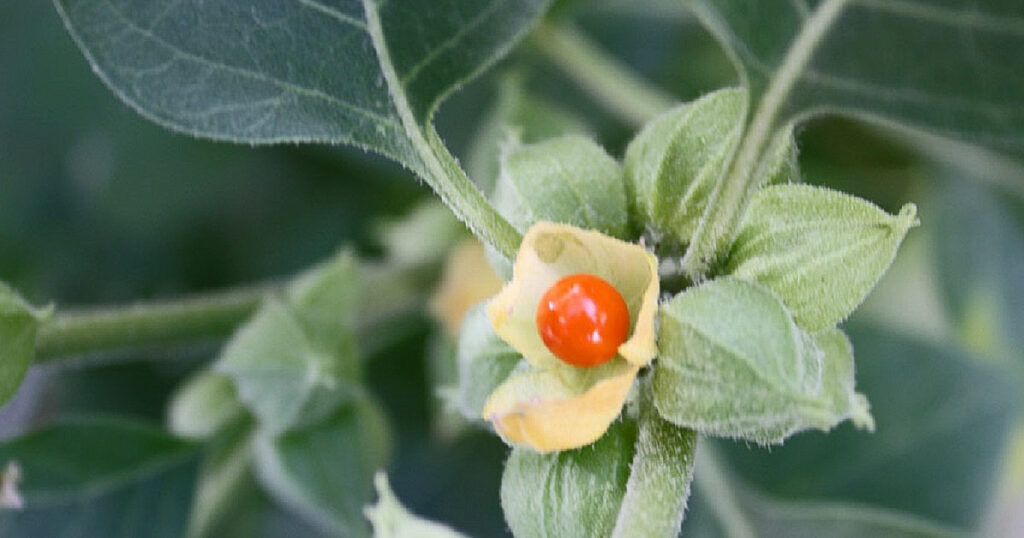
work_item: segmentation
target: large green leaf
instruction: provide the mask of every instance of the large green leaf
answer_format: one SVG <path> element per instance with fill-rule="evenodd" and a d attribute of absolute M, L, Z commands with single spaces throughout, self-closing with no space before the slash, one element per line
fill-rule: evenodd
<path fill-rule="evenodd" d="M 975 144 L 1019 154 L 1024 153 L 1024 56 L 1017 53 L 1024 45 L 1024 14 L 1019 3 L 1011 0 L 985 0 L 971 3 L 946 0 L 842 0 L 767 2 L 743 0 L 685 0 L 701 20 L 724 45 L 751 91 L 755 106 L 770 107 L 768 127 L 828 109 L 914 127 Z"/>
<path fill-rule="evenodd" d="M 1014 418 L 1015 389 L 992 368 L 952 350 L 893 335 L 883 330 L 861 328 L 852 332 L 858 358 L 857 369 L 858 388 L 870 396 L 878 430 L 872 435 L 844 426 L 827 435 L 808 433 L 792 438 L 783 446 L 769 452 L 735 444 L 726 447 L 730 461 L 741 475 L 767 491 L 786 498 L 813 499 L 861 503 L 907 512 L 962 528 L 976 527 L 996 486 L 999 468 Z"/>
<path fill-rule="evenodd" d="M 384 3 L 373 0 L 303 0 L 292 2 L 261 0 L 246 2 L 188 0 L 169 4 L 158 0 L 57 0 L 57 5 L 75 39 L 105 82 L 126 102 L 147 117 L 176 130 L 219 139 L 252 142 L 310 141 L 354 144 L 377 151 L 422 172 L 424 165 L 407 130 L 428 122 L 436 106 L 448 92 L 502 55 L 546 6 L 546 0 L 513 1 L 417 0 Z"/>
<path fill-rule="evenodd" d="M 80 419 L 62 421 L 47 428 L 0 445 L 0 462 L 17 462 L 23 479 L 20 490 L 25 506 L 20 510 L 0 510 L 0 533 L 4 536 L 88 536 L 125 537 L 146 536 L 176 538 L 183 534 L 191 509 L 199 452 L 195 446 L 177 439 L 147 425 L 108 419 Z"/>

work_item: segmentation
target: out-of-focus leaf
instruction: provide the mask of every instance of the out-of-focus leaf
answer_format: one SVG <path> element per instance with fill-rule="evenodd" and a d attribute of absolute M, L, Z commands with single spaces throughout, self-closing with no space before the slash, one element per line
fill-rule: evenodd
<path fill-rule="evenodd" d="M 423 151 L 413 147 L 426 141 L 421 130 L 429 121 L 438 103 L 456 87 L 499 58 L 546 7 L 546 0 L 469 2 L 464 0 L 391 2 L 341 0 L 283 3 L 266 0 L 244 3 L 191 0 L 171 5 L 155 0 L 107 0 L 103 1 L 61 0 L 57 4 L 69 29 L 99 75 L 123 99 L 142 114 L 172 129 L 214 138 L 250 142 L 310 141 L 353 144 L 385 154 L 424 175 Z"/>
<path fill-rule="evenodd" d="M 216 528 L 237 504 L 239 497 L 244 497 L 242 489 L 251 478 L 253 424 L 250 419 L 236 422 L 223 430 L 207 444 L 194 496 L 193 510 L 188 528 L 188 538 L 217 537 Z"/>
<path fill-rule="evenodd" d="M 0 406 L 4 405 L 16 392 L 33 360 L 35 352 L 35 336 L 40 322 L 49 316 L 49 312 L 37 310 L 27 303 L 12 289 L 0 281 Z"/>
<path fill-rule="evenodd" d="M 361 399 L 336 411 L 334 415 L 315 425 L 291 431 L 277 438 L 262 431 L 255 440 L 255 470 L 260 481 L 273 497 L 323 531 L 352 537 L 369 536 L 369 527 L 362 510 L 371 498 L 373 475 L 387 462 L 389 450 L 387 425 L 381 412 L 371 400 Z"/>
<path fill-rule="evenodd" d="M 388 483 L 386 476 L 382 473 L 378 473 L 375 480 L 378 497 L 376 504 L 367 507 L 365 511 L 373 526 L 374 532 L 374 538 L 466 538 L 463 534 L 457 532 L 446 526 L 416 516 L 408 511 L 396 498 Z"/>
<path fill-rule="evenodd" d="M 759 129 L 785 124 L 794 118 L 824 110 L 837 111 L 900 124 L 1019 155 L 1024 153 L 1024 56 L 1015 52 L 1024 46 L 1024 20 L 1018 3 L 999 0 L 974 2 L 926 1 L 830 0 L 815 2 L 751 2 L 743 0 L 689 0 L 685 2 L 725 47 L 752 93 L 753 111 L 762 105 L 771 108 L 771 124 L 753 127 Z"/>
<path fill-rule="evenodd" d="M 953 350 L 905 338 L 882 330 L 862 328 L 851 332 L 857 355 L 857 387 L 870 397 L 877 428 L 873 436 L 844 425 L 828 435 L 812 432 L 797 436 L 770 452 L 734 444 L 726 447 L 730 462 L 743 477 L 772 494 L 785 498 L 814 499 L 859 503 L 901 511 L 962 528 L 976 528 L 988 505 L 1011 428 L 1017 399 L 1015 388 L 990 367 Z"/>
<path fill-rule="evenodd" d="M 360 370 L 351 325 L 358 289 L 354 257 L 343 252 L 333 260 L 309 271 L 293 282 L 282 296 L 269 296 L 251 320 L 236 332 L 215 364 L 213 369 L 230 377 L 235 383 L 239 397 L 258 419 L 262 428 L 277 434 L 297 425 L 314 423 L 333 412 L 337 406 L 356 396 L 361 390 L 358 384 Z"/>
<path fill-rule="evenodd" d="M 458 372 L 457 386 L 453 395 L 454 403 L 466 419 L 473 421 L 482 421 L 482 411 L 488 398 L 509 376 L 519 363 L 523 361 L 523 357 L 496 334 L 487 315 L 485 304 L 480 304 L 471 310 L 465 318 L 459 338 L 456 357 Z"/>
<path fill-rule="evenodd" d="M 1020 371 L 1024 375 L 1024 254 L 1024 229 L 1000 200 L 983 186 L 973 182 L 957 181 L 950 178 L 936 183 L 935 208 L 935 230 L 932 236 L 935 262 L 945 302 L 967 345 L 976 351 L 1014 358 Z"/>
<path fill-rule="evenodd" d="M 4 536 L 65 536 L 69 535 L 119 537 L 145 536 L 177 538 L 184 534 L 191 507 L 199 454 L 198 448 L 147 425 L 119 420 L 90 418 L 62 421 L 36 432 L 0 445 L 0 465 L 13 461 L 21 468 L 22 481 L 19 488 L 25 507 L 20 510 L 0 510 L 0 533 Z"/>
<path fill-rule="evenodd" d="M 171 431 L 183 437 L 204 439 L 212 436 L 233 420 L 244 415 L 245 409 L 239 400 L 232 379 L 225 374 L 204 370 L 182 384 L 173 396 L 168 411 L 168 426 Z"/>

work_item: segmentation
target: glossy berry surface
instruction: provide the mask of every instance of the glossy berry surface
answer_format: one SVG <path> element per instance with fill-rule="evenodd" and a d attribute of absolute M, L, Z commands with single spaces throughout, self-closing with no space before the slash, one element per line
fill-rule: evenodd
<path fill-rule="evenodd" d="M 604 363 L 616 356 L 618 347 L 627 339 L 630 322 L 628 308 L 622 296 L 611 284 L 597 276 L 589 274 L 573 274 L 560 279 L 545 292 L 538 305 L 536 319 L 538 331 L 547 348 L 561 360 L 578 367 L 593 367 Z"/>

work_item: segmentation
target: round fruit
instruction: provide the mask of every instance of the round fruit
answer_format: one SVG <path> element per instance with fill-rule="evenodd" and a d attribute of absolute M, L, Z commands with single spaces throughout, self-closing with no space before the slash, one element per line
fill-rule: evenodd
<path fill-rule="evenodd" d="M 538 331 L 544 343 L 553 354 L 567 363 L 580 367 L 593 367 L 604 363 L 616 356 L 618 347 L 627 339 L 630 324 L 629 311 L 621 294 L 608 282 L 593 274 L 573 274 L 560 279 L 545 292 L 538 305 L 536 319 Z"/>

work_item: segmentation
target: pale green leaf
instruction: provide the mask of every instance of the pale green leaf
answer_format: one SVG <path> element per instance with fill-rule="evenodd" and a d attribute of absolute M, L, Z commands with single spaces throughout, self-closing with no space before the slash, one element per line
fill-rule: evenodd
<path fill-rule="evenodd" d="M 728 259 L 726 272 L 738 278 L 756 281 L 775 292 L 792 312 L 798 324 L 811 332 L 831 327 L 846 318 L 863 300 L 892 262 L 899 246 L 909 229 L 917 224 L 915 205 L 908 203 L 898 215 L 889 215 L 873 204 L 858 198 L 824 188 L 802 185 L 778 185 L 763 188 L 755 194 Z"/>
<path fill-rule="evenodd" d="M 214 435 L 224 427 L 245 414 L 245 409 L 239 400 L 233 380 L 227 375 L 207 370 L 203 370 L 186 381 L 177 389 L 171 400 L 168 411 L 168 427 L 175 434 L 188 438 L 206 439 Z"/>
<path fill-rule="evenodd" d="M 756 284 L 724 277 L 688 290 L 662 306 L 659 333 L 659 357 L 653 378 L 655 403 L 664 417 L 677 425 L 692 428 L 703 434 L 743 439 L 763 444 L 779 443 L 795 432 L 810 428 L 828 430 L 851 415 L 866 426 L 870 425 L 861 399 L 852 394 L 853 380 L 852 357 L 827 336 L 824 351 L 815 342 L 815 338 L 799 329 L 779 299 L 767 289 Z"/>
<path fill-rule="evenodd" d="M 546 454 L 540 454 L 528 448 L 514 448 L 505 466 L 501 490 L 501 501 L 507 522 L 516 538 L 536 538 L 554 536 L 562 538 L 590 538 L 610 535 L 614 528 L 626 489 L 637 436 L 637 428 L 634 421 L 614 423 L 605 435 L 594 444 L 578 449 Z"/>
<path fill-rule="evenodd" d="M 189 516 L 198 463 L 199 450 L 196 446 L 182 441 L 148 425 L 108 419 L 63 420 L 37 432 L 0 444 L 0 469 L 13 461 L 20 469 L 21 482 L 18 487 L 24 506 L 19 510 L 0 509 L 0 534 L 8 536 L 96 536 L 123 538 L 142 536 L 178 538 L 184 533 Z"/>
<path fill-rule="evenodd" d="M 486 194 L 492 192 L 500 170 L 500 159 L 502 148 L 513 142 L 529 144 L 568 134 L 590 135 L 590 130 L 584 120 L 555 104 L 529 94 L 524 87 L 523 77 L 516 72 L 502 77 L 498 90 L 496 101 L 483 119 L 475 134 L 466 161 L 467 172 Z"/>
<path fill-rule="evenodd" d="M 481 303 L 469 311 L 462 324 L 457 349 L 458 382 L 454 396 L 456 406 L 465 417 L 472 421 L 482 421 L 482 411 L 488 398 L 501 383 L 505 381 L 522 360 L 522 356 L 513 349 L 495 333 L 486 312 L 485 304 Z"/>
<path fill-rule="evenodd" d="M 835 111 L 906 126 L 1020 155 L 1024 151 L 1024 57 L 1014 52 L 1024 47 L 1024 16 L 1017 2 L 986 0 L 982 2 L 845 0 L 770 2 L 751 2 L 743 0 L 685 0 L 687 4 L 725 47 L 752 93 L 753 111 L 763 106 L 765 122 L 753 136 L 766 136 L 778 125 L 821 111 Z"/>
<path fill-rule="evenodd" d="M 783 498 L 864 504 L 895 510 L 966 529 L 977 529 L 990 508 L 991 497 L 997 492 L 1009 438 L 1014 428 L 1019 400 L 1018 387 L 1006 373 L 957 350 L 894 334 L 891 330 L 853 326 L 851 332 L 858 357 L 857 368 L 858 388 L 870 397 L 877 428 L 871 436 L 845 425 L 828 434 L 811 432 L 790 438 L 783 446 L 765 450 L 738 444 L 721 445 L 734 470 L 764 491 Z"/>
<path fill-rule="evenodd" d="M 386 475 L 380 471 L 376 476 L 374 480 L 378 495 L 377 503 L 364 509 L 373 527 L 373 538 L 465 538 L 465 535 L 455 531 L 448 527 L 419 517 L 409 512 L 398 500 L 389 485 Z"/>
<path fill-rule="evenodd" d="M 466 235 L 465 228 L 444 205 L 436 200 L 427 200 L 414 207 L 405 215 L 399 219 L 385 221 L 377 226 L 376 235 L 387 255 L 388 260 L 403 265 L 439 263 L 450 248 Z"/>
<path fill-rule="evenodd" d="M 214 369 L 232 378 L 242 401 L 257 418 L 262 428 L 279 434 L 296 425 L 315 423 L 361 391 L 358 383 L 360 369 L 351 326 L 358 289 L 352 256 L 342 253 L 330 262 L 316 267 L 293 282 L 282 296 L 269 296 L 259 310 L 230 340 L 214 365 Z"/>
<path fill-rule="evenodd" d="M 313 426 L 291 431 L 276 438 L 268 432 L 259 432 L 255 440 L 255 469 L 260 482 L 274 498 L 326 532 L 356 537 L 369 535 L 369 526 L 363 515 L 363 507 L 371 498 L 373 475 L 387 462 L 390 443 L 385 419 L 373 400 L 361 399 L 338 410 L 330 417 Z"/>
<path fill-rule="evenodd" d="M 245 496 L 245 488 L 250 486 L 251 478 L 253 421 L 238 421 L 220 431 L 207 445 L 194 494 L 194 503 L 187 534 L 188 538 L 221 538 L 223 534 L 217 527 L 226 523 L 229 519 L 232 510 L 238 506 L 239 500 Z"/>
<path fill-rule="evenodd" d="M 650 397 L 649 384 L 644 383 L 639 404 L 638 433 L 629 479 L 613 532 L 612 538 L 628 538 L 637 536 L 673 538 L 677 536 L 685 513 L 693 476 L 697 438 L 696 432 L 676 426 L 663 419 L 654 407 Z"/>
<path fill-rule="evenodd" d="M 520 231 L 524 232 L 538 221 L 558 222 L 595 230 L 614 237 L 625 238 L 627 234 L 627 214 L 625 189 L 620 165 L 593 141 L 578 135 L 566 135 L 561 137 L 529 145 L 514 145 L 505 150 L 501 158 L 501 168 L 493 198 L 497 210 Z"/>
<path fill-rule="evenodd" d="M 14 396 L 34 358 L 36 333 L 40 323 L 49 317 L 49 312 L 36 309 L 27 303 L 12 289 L 0 281 L 0 407 Z"/>

